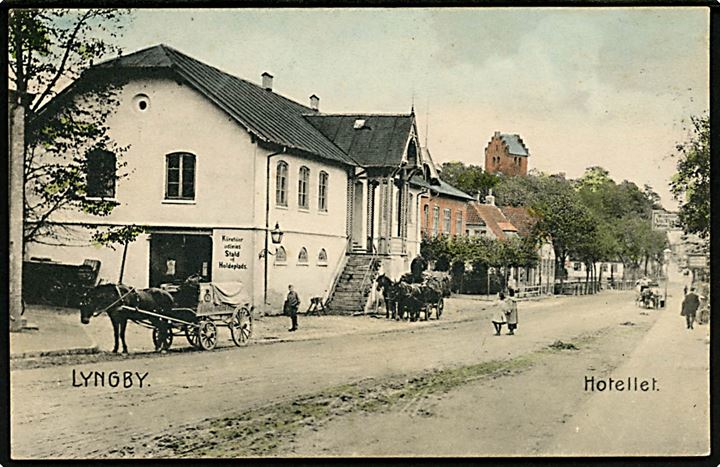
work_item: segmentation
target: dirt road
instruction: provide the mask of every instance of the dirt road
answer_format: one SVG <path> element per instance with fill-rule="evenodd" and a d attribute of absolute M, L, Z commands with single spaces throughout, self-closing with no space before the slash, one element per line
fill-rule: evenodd
<path fill-rule="evenodd" d="M 569 420 L 593 397 L 582 389 L 584 376 L 590 372 L 600 375 L 620 366 L 645 338 L 663 312 L 642 312 L 633 305 L 631 292 L 608 292 L 596 296 L 558 299 L 521 305 L 520 332 L 515 336 L 493 336 L 488 311 L 477 311 L 477 302 L 453 298 L 447 306 L 465 314 L 469 319 L 419 327 L 407 326 L 402 332 L 342 336 L 312 341 L 281 343 L 215 352 L 196 352 L 12 371 L 11 376 L 11 445 L 14 458 L 43 458 L 217 456 L 360 455 L 418 453 L 464 455 L 511 454 L 514 438 L 531 444 L 519 453 L 542 453 L 562 431 L 561 426 L 542 427 L 551 419 Z M 74 387 L 79 372 L 147 374 L 139 388 L 139 377 L 133 376 L 133 387 Z M 547 346 L 557 340 L 574 344 L 578 350 L 551 350 Z M 520 430 L 517 435 L 508 436 L 507 428 Z M 508 386 L 516 391 L 506 397 Z"/>

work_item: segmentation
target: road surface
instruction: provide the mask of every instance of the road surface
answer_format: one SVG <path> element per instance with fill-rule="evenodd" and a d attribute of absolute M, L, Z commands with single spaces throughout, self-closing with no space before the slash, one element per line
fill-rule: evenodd
<path fill-rule="evenodd" d="M 533 303 L 521 303 L 519 331 L 515 336 L 494 336 L 489 320 L 491 310 L 477 311 L 477 302 L 462 298 L 450 299 L 447 306 L 466 315 L 468 319 L 418 327 L 409 322 L 400 332 L 340 336 L 320 340 L 282 343 L 211 352 L 193 352 L 87 363 L 78 358 L 74 363 L 35 369 L 16 369 L 11 372 L 11 445 L 13 458 L 41 458 L 366 455 L 454 455 L 677 454 L 702 454 L 708 450 L 708 352 L 706 326 L 686 332 L 678 312 L 681 292 L 674 290 L 667 311 L 642 310 L 634 306 L 632 292 L 606 292 L 595 296 L 561 297 Z M 656 379 L 659 390 L 645 392 L 592 392 L 585 388 L 587 376 Z M 132 388 L 108 387 L 107 376 L 112 371 L 131 374 Z M 105 373 L 104 388 L 77 378 L 82 373 Z"/>

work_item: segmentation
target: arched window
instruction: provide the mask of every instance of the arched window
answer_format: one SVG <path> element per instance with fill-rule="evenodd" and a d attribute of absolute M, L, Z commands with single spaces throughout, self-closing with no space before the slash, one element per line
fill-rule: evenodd
<path fill-rule="evenodd" d="M 276 168 L 276 205 L 281 206 L 287 206 L 288 165 L 285 161 L 278 161 Z"/>
<path fill-rule="evenodd" d="M 166 155 L 166 199 L 170 199 L 193 200 L 195 196 L 195 173 L 196 159 L 195 155 L 188 153 L 174 153 Z"/>
<path fill-rule="evenodd" d="M 319 264 L 317 265 L 326 266 L 328 262 L 327 253 L 325 249 L 324 248 L 319 251 L 317 262 Z"/>
<path fill-rule="evenodd" d="M 306 247 L 302 247 L 298 255 L 298 264 L 304 265 L 308 264 L 308 255 Z"/>
<path fill-rule="evenodd" d="M 411 140 L 408 147 L 407 153 L 408 165 L 412 167 L 417 165 L 417 148 L 415 143 L 414 140 Z"/>
<path fill-rule="evenodd" d="M 329 176 L 327 172 L 321 171 L 319 175 L 318 196 L 318 208 L 320 211 L 327 212 L 328 210 L 328 188 Z"/>
<path fill-rule="evenodd" d="M 106 150 L 95 149 L 87 154 L 86 177 L 86 193 L 88 197 L 103 198 L 111 198 L 115 196 L 116 166 L 116 155 Z"/>
<path fill-rule="evenodd" d="M 308 196 L 310 170 L 307 166 L 302 166 L 299 171 L 298 190 L 298 207 L 302 209 L 309 209 Z"/>
<path fill-rule="evenodd" d="M 278 264 L 285 264 L 287 261 L 287 257 L 286 250 L 281 246 L 280 246 L 276 248 L 275 257 L 275 263 Z"/>

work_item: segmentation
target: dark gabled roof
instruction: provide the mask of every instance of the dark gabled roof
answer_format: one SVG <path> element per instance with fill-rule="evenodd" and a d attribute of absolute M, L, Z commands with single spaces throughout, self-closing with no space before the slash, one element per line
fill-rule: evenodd
<path fill-rule="evenodd" d="M 304 117 L 328 139 L 359 163 L 362 167 L 375 167 L 398 166 L 402 160 L 415 118 L 412 114 L 386 115 L 368 114 L 311 114 Z M 356 123 L 359 119 L 365 121 L 363 128 L 356 128 Z"/>
<path fill-rule="evenodd" d="M 509 154 L 513 155 L 522 156 L 529 156 L 528 150 L 524 144 L 522 140 L 518 134 L 501 134 L 500 136 L 502 140 L 508 147 Z"/>
<path fill-rule="evenodd" d="M 469 201 L 474 199 L 473 197 L 438 178 L 439 185 L 432 185 L 426 181 L 419 175 L 415 175 L 410 180 L 410 184 L 423 188 L 428 188 L 442 195 L 460 199 L 464 201 Z"/>
<path fill-rule="evenodd" d="M 303 116 L 314 111 L 309 108 L 248 81 L 241 79 L 187 56 L 172 48 L 162 44 L 104 62 L 92 68 L 99 69 L 127 68 L 138 69 L 167 69 L 173 72 L 231 116 L 241 125 L 261 140 L 347 164 L 358 165 L 355 161 L 329 140 Z"/>

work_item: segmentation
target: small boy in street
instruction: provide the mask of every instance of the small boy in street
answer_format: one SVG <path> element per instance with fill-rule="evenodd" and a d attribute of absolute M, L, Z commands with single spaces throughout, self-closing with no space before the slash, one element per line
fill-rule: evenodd
<path fill-rule="evenodd" d="M 501 334 L 502 325 L 506 323 L 506 313 L 508 304 L 505 299 L 505 294 L 501 291 L 498 296 L 500 301 L 498 305 L 493 314 L 492 320 L 495 330 L 495 335 L 498 336 Z"/>

